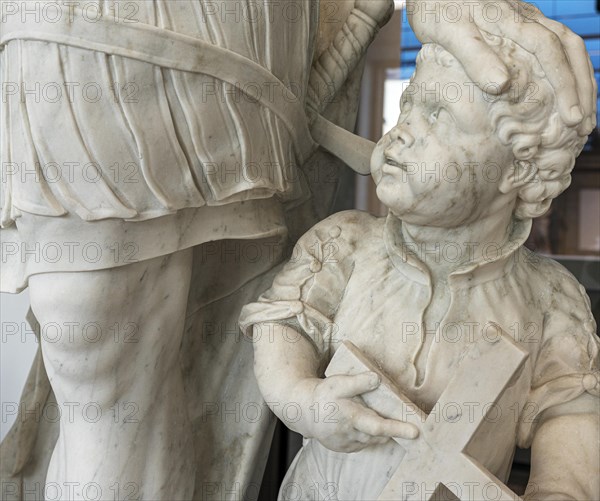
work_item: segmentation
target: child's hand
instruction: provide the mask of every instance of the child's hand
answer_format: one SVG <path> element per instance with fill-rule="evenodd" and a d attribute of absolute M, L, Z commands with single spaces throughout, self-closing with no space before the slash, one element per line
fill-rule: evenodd
<path fill-rule="evenodd" d="M 303 379 L 295 389 L 299 398 L 303 403 L 303 434 L 308 437 L 317 439 L 322 445 L 331 450 L 339 452 L 356 452 L 369 446 L 383 443 L 394 437 L 413 439 L 418 436 L 418 429 L 412 424 L 384 418 L 365 406 L 357 396 L 375 389 L 381 384 L 376 373 L 368 372 L 352 376 L 339 375 L 321 379 Z"/>

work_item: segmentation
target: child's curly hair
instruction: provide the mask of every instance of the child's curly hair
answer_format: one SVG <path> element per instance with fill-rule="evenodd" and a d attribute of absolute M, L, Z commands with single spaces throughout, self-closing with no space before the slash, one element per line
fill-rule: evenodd
<path fill-rule="evenodd" d="M 519 190 L 515 216 L 521 219 L 534 218 L 543 215 L 549 208 L 553 199 L 562 193 L 571 183 L 571 171 L 587 140 L 587 135 L 580 135 L 577 130 L 580 124 L 569 126 L 562 119 L 558 110 L 556 95 L 536 57 L 510 40 L 483 32 L 484 38 L 509 68 L 511 76 L 511 89 L 498 96 L 489 94 L 485 95 L 492 124 L 501 142 L 512 149 L 516 162 L 530 162 L 536 170 L 534 178 Z M 442 47 L 436 44 L 425 44 L 417 57 L 417 64 L 428 58 L 433 58 L 444 68 L 461 64 Z"/>

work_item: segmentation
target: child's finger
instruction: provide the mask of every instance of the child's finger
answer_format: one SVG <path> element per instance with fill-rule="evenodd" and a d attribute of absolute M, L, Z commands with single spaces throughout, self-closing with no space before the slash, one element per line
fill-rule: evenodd
<path fill-rule="evenodd" d="M 376 389 L 380 383 L 380 378 L 376 373 L 370 372 L 360 374 L 351 376 L 347 375 L 338 375 L 328 377 L 325 381 L 325 388 L 330 395 L 335 398 L 351 398 Z"/>
<path fill-rule="evenodd" d="M 354 430 L 352 434 L 348 437 L 346 442 L 332 449 L 338 452 L 350 453 L 360 451 L 368 447 L 382 444 L 390 440 L 389 437 L 373 436 L 357 430 Z"/>
<path fill-rule="evenodd" d="M 353 422 L 355 428 L 362 432 L 373 436 L 386 437 L 395 437 L 409 439 L 414 439 L 418 437 L 419 431 L 414 425 L 404 422 L 384 418 L 373 412 L 360 412 L 355 418 Z"/>

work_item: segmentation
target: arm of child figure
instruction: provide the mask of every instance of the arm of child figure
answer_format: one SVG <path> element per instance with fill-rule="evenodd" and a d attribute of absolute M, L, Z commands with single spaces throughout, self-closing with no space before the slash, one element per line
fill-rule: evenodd
<path fill-rule="evenodd" d="M 532 460 L 530 478 L 524 501 L 561 501 L 596 500 L 600 499 L 600 432 L 598 424 L 600 418 L 598 409 L 600 404 L 597 397 L 585 393 L 576 400 L 563 405 L 567 415 L 556 412 L 546 417 L 535 434 L 532 446 Z M 595 409 L 595 412 L 573 413 L 575 408 L 584 406 L 589 409 Z"/>
<path fill-rule="evenodd" d="M 377 374 L 369 372 L 353 376 L 335 376 L 322 379 L 318 377 L 319 362 L 316 351 L 309 340 L 289 327 L 272 323 L 254 326 L 255 373 L 263 396 L 274 413 L 291 429 L 308 438 L 314 438 L 330 450 L 341 452 L 356 452 L 368 446 L 386 442 L 391 437 L 416 438 L 418 431 L 414 426 L 403 422 L 383 418 L 360 402 L 356 397 L 378 387 L 380 382 Z M 295 407 L 298 412 L 289 412 L 290 406 Z"/>

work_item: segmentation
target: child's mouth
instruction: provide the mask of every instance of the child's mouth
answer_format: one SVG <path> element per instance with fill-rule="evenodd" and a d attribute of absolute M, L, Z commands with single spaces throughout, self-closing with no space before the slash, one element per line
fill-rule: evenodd
<path fill-rule="evenodd" d="M 406 172 L 407 168 L 406 164 L 397 162 L 391 158 L 387 156 L 385 158 L 385 163 L 382 170 L 387 173 L 392 173 L 398 169 L 399 169 Z M 391 167 L 391 169 L 386 169 L 386 167 Z"/>

